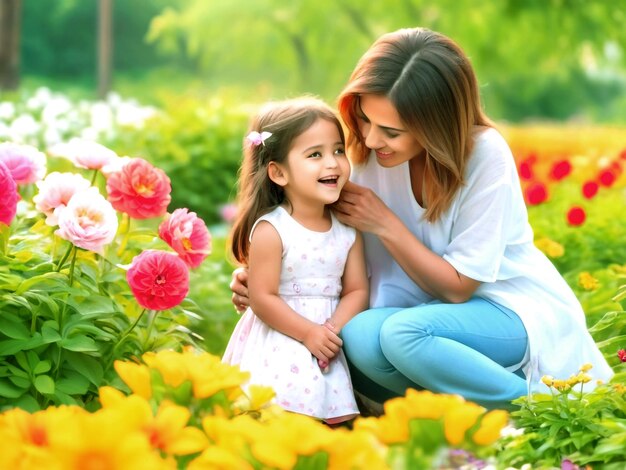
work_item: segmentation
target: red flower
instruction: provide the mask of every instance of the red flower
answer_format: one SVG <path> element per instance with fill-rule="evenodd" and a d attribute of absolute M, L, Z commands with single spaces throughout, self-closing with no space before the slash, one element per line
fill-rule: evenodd
<path fill-rule="evenodd" d="M 620 152 L 620 156 L 619 154 L 620 159 L 625 160 L 626 160 L 626 149 L 624 149 Z"/>
<path fill-rule="evenodd" d="M 582 192 L 583 196 L 587 199 L 591 199 L 597 194 L 599 187 L 599 185 L 594 181 L 588 181 L 583 184 L 582 188 Z"/>
<path fill-rule="evenodd" d="M 172 308 L 181 303 L 189 291 L 189 273 L 186 265 L 176 254 L 155 250 L 145 250 L 133 259 L 131 267 L 127 273 L 127 280 L 133 294 L 140 305 L 146 309 L 157 310 L 164 310 Z"/>
<path fill-rule="evenodd" d="M 181 209 L 176 209 L 172 214 L 167 216 L 159 226 L 159 237 L 178 253 L 181 258 L 185 263 L 192 268 L 197 268 L 211 252 L 211 236 L 203 220 L 197 216 L 195 212 L 190 212 L 185 208 Z"/>
<path fill-rule="evenodd" d="M 140 158 L 133 158 L 118 171 L 111 173 L 107 180 L 108 199 L 116 210 L 126 213 L 131 217 L 137 219 L 144 219 L 163 216 L 171 200 L 171 186 L 169 177 L 160 169 L 155 167 L 145 160 Z"/>
<path fill-rule="evenodd" d="M 614 172 L 610 169 L 605 169 L 600 172 L 598 176 L 599 183 L 603 186 L 608 187 L 612 186 L 616 179 L 616 176 Z"/>
<path fill-rule="evenodd" d="M 618 350 L 617 354 L 621 362 L 626 362 L 626 351 L 625 349 L 621 349 L 619 350 Z"/>
<path fill-rule="evenodd" d="M 570 174 L 572 167 L 568 160 L 562 160 L 555 163 L 552 167 L 550 173 L 550 177 L 554 180 L 558 181 L 564 178 Z"/>
<path fill-rule="evenodd" d="M 0 160 L 0 223 L 10 225 L 15 216 L 19 197 L 17 189 L 17 185 L 12 176 L 11 172 L 4 163 Z"/>
<path fill-rule="evenodd" d="M 586 218 L 586 214 L 583 208 L 578 206 L 575 206 L 570 209 L 567 214 L 567 219 L 569 224 L 573 226 L 578 226 L 584 223 Z"/>
<path fill-rule="evenodd" d="M 534 177 L 531 163 L 527 160 L 520 162 L 519 170 L 519 174 L 521 179 L 524 180 L 530 180 Z"/>
<path fill-rule="evenodd" d="M 526 200 L 529 205 L 536 205 L 546 201 L 548 197 L 548 193 L 547 188 L 545 184 L 538 182 L 530 184 L 525 191 L 525 196 Z"/>

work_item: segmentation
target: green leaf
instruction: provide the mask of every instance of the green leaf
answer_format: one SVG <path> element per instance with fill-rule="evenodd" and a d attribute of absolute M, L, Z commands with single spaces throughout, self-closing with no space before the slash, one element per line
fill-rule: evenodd
<path fill-rule="evenodd" d="M 67 285 L 67 275 L 57 272 L 47 272 L 25 280 L 21 283 L 16 291 L 18 295 L 35 289 L 48 291 L 66 287 Z"/>
<path fill-rule="evenodd" d="M 88 379 L 90 382 L 98 387 L 102 385 L 103 371 L 102 367 L 99 361 L 83 354 L 73 353 L 69 353 L 66 355 L 67 365 Z"/>
<path fill-rule="evenodd" d="M 40 406 L 36 399 L 30 394 L 24 394 L 12 403 L 14 406 L 22 409 L 31 413 L 41 410 Z"/>
<path fill-rule="evenodd" d="M 28 328 L 20 321 L 16 320 L 15 316 L 3 314 L 0 320 L 0 332 L 10 338 L 23 340 L 30 338 L 30 332 Z"/>
<path fill-rule="evenodd" d="M 50 361 L 46 360 L 43 360 L 36 365 L 33 370 L 33 373 L 37 375 L 40 374 L 47 372 L 51 369 L 51 365 Z"/>
<path fill-rule="evenodd" d="M 82 395 L 88 392 L 90 384 L 89 380 L 85 377 L 77 372 L 73 371 L 75 372 L 68 373 L 66 377 L 59 379 L 56 384 L 56 390 L 65 393 L 69 395 Z"/>
<path fill-rule="evenodd" d="M 19 388 L 28 389 L 31 383 L 31 382 L 30 378 L 26 377 L 16 376 L 12 376 L 8 377 L 8 379 Z"/>
<path fill-rule="evenodd" d="M 4 289 L 12 292 L 15 291 L 23 279 L 19 276 L 6 273 L 0 273 L 0 289 Z"/>
<path fill-rule="evenodd" d="M 40 334 L 36 332 L 33 337 L 25 340 L 19 340 L 13 339 L 0 341 L 0 356 L 13 355 L 19 351 L 32 349 L 37 347 L 43 344 L 43 340 Z"/>
<path fill-rule="evenodd" d="M 23 297 L 18 295 L 12 294 L 6 294 L 1 297 L 4 304 L 9 305 L 13 305 L 17 307 L 22 307 L 28 311 L 28 312 L 32 313 L 32 307 L 30 303 Z"/>
<path fill-rule="evenodd" d="M 99 350 L 97 345 L 93 339 L 89 337 L 82 335 L 78 335 L 73 337 L 67 338 L 63 338 L 59 343 L 62 348 L 72 351 L 83 352 L 95 352 Z"/>
<path fill-rule="evenodd" d="M 25 392 L 26 388 L 21 388 L 14 385 L 9 381 L 4 379 L 0 379 L 0 396 L 8 398 L 13 399 L 20 397 Z"/>
<path fill-rule="evenodd" d="M 46 325 L 44 324 L 41 329 L 42 338 L 44 343 L 47 344 L 60 341 L 61 337 L 57 329 L 50 325 Z"/>
<path fill-rule="evenodd" d="M 55 393 L 55 384 L 53 380 L 50 376 L 46 375 L 40 375 L 35 378 L 34 383 L 35 388 L 42 394 L 47 394 L 51 395 Z"/>

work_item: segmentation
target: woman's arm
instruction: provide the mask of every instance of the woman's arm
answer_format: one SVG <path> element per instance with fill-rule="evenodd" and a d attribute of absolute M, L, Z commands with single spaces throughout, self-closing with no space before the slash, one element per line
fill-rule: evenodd
<path fill-rule="evenodd" d="M 406 273 L 423 291 L 444 302 L 459 303 L 468 300 L 481 283 L 460 273 L 446 260 L 429 249 L 417 238 L 413 235 L 403 223 L 372 190 L 351 182 L 344 186 L 340 200 L 335 205 L 337 217 L 343 222 L 365 232 L 369 232 L 377 236 L 390 254 Z"/>
<path fill-rule="evenodd" d="M 282 243 L 279 235 L 275 229 L 270 223 L 263 221 L 258 224 L 253 233 L 250 246 L 249 257 L 248 287 L 250 306 L 255 314 L 269 326 L 286 335 L 304 344 L 314 356 L 323 361 L 328 361 L 336 355 L 342 344 L 341 339 L 333 332 L 323 326 L 312 322 L 290 308 L 278 294 L 280 279 L 282 251 Z"/>
<path fill-rule="evenodd" d="M 340 331 L 347 322 L 357 314 L 367 309 L 369 302 L 369 287 L 364 257 L 362 235 L 357 231 L 355 242 L 353 244 L 348 255 L 342 278 L 342 291 L 341 298 L 335 311 L 329 321 L 336 333 Z"/>

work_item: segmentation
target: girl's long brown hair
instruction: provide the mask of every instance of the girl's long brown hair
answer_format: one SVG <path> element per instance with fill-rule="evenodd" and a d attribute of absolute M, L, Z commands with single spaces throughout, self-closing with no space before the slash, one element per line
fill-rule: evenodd
<path fill-rule="evenodd" d="M 273 134 L 260 145 L 252 145 L 245 137 L 243 144 L 243 160 L 239 172 L 237 201 L 238 205 L 238 214 L 230 234 L 231 253 L 240 264 L 247 265 L 250 242 L 249 239 L 251 230 L 256 220 L 264 214 L 269 212 L 285 201 L 285 195 L 282 187 L 271 181 L 268 175 L 268 166 L 271 161 L 285 165 L 293 141 L 319 119 L 324 119 L 333 123 L 337 126 L 342 142 L 344 142 L 344 136 L 341 124 L 335 112 L 324 102 L 314 97 L 305 96 L 288 100 L 267 103 L 251 121 L 247 134 L 252 131 L 269 132 Z"/>
<path fill-rule="evenodd" d="M 457 44 L 442 34 L 422 28 L 400 30 L 381 36 L 361 58 L 338 99 L 339 112 L 348 130 L 347 143 L 348 154 L 355 165 L 366 161 L 370 153 L 360 132 L 358 122 L 359 96 L 365 94 L 373 94 L 387 97 L 395 107 L 404 124 L 426 150 L 425 173 L 427 206 L 425 216 L 428 221 L 435 221 L 449 206 L 455 194 L 464 182 L 463 177 L 467 161 L 473 147 L 475 126 L 494 126 L 481 109 L 479 93 L 476 77 L 468 58 Z"/>

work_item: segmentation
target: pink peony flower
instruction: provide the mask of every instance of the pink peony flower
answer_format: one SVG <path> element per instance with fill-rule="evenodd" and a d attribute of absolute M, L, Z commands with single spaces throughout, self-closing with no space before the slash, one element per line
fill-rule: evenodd
<path fill-rule="evenodd" d="M 77 167 L 95 170 L 99 170 L 103 167 L 112 163 L 115 159 L 119 158 L 115 152 L 104 146 L 94 141 L 84 139 L 74 138 L 67 143 L 59 143 L 48 150 L 51 155 L 63 157 L 73 162 Z"/>
<path fill-rule="evenodd" d="M 0 159 L 0 222 L 10 226 L 15 216 L 19 197 L 17 190 L 17 185 L 12 176 L 10 171 Z"/>
<path fill-rule="evenodd" d="M 90 182 L 79 174 L 52 172 L 46 176 L 44 180 L 36 183 L 39 190 L 38 194 L 33 199 L 36 209 L 42 212 L 47 216 L 46 220 L 46 224 L 53 226 L 58 225 L 58 213 L 65 208 L 74 194 L 80 191 L 83 191 L 90 187 Z"/>
<path fill-rule="evenodd" d="M 126 213 L 132 218 L 143 219 L 164 216 L 171 199 L 171 186 L 169 177 L 160 169 L 155 167 L 145 160 L 140 158 L 133 158 L 118 171 L 110 174 L 107 180 L 108 199 L 116 210 Z"/>
<path fill-rule="evenodd" d="M 111 205 L 98 191 L 94 186 L 85 190 L 75 193 L 66 206 L 58 215 L 58 222 L 59 228 L 55 233 L 78 247 L 91 251 L 100 252 L 103 246 L 111 242 L 114 238 L 118 228 L 117 214 Z"/>
<path fill-rule="evenodd" d="M 189 272 L 185 263 L 175 254 L 157 250 L 145 250 L 133 259 L 132 264 L 127 273 L 127 281 L 138 303 L 144 308 L 154 310 L 164 310 L 172 308 L 180 304 L 189 291 Z"/>
<path fill-rule="evenodd" d="M 239 209 L 237 204 L 233 203 L 229 203 L 221 206 L 219 211 L 223 221 L 229 224 L 234 222 L 238 214 Z"/>
<path fill-rule="evenodd" d="M 190 212 L 185 208 L 177 209 L 171 214 L 167 215 L 163 221 L 159 226 L 159 237 L 178 253 L 181 258 L 186 264 L 192 268 L 197 268 L 211 252 L 211 235 L 203 220 L 197 216 L 195 212 Z"/>
<path fill-rule="evenodd" d="M 33 183 L 42 179 L 46 173 L 46 159 L 45 155 L 34 147 L 29 145 L 16 144 L 11 142 L 5 142 L 0 144 L 0 160 L 4 163 L 11 173 L 14 181 L 19 185 Z"/>

